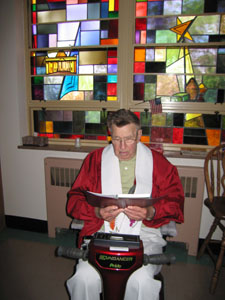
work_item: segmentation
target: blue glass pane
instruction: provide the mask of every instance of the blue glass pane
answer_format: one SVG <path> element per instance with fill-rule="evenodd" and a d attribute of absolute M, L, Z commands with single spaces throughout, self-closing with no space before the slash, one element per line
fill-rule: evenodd
<path fill-rule="evenodd" d="M 148 11 L 147 9 L 148 13 L 147 12 L 148 16 L 153 15 L 162 15 L 163 13 L 163 2 L 161 1 L 155 1 L 157 2 L 152 2 L 148 3 Z"/>
<path fill-rule="evenodd" d="M 103 39 L 106 38 L 104 39 L 108 38 L 108 31 L 106 30 L 101 30 L 101 38 Z"/>
<path fill-rule="evenodd" d="M 101 3 L 101 18 L 108 18 L 108 4 L 106 1 L 105 3 Z"/>
<path fill-rule="evenodd" d="M 62 89 L 60 96 L 61 99 L 65 94 L 66 94 L 73 91 L 77 91 L 78 89 L 78 76 L 65 76 L 65 77 Z"/>
<path fill-rule="evenodd" d="M 49 5 L 50 10 L 65 9 L 66 7 L 66 2 L 53 2 L 55 3 L 48 2 L 48 7 Z"/>
<path fill-rule="evenodd" d="M 117 73 L 117 65 L 108 65 L 108 73 Z"/>
<path fill-rule="evenodd" d="M 79 28 L 77 36 L 75 42 L 75 46 L 81 46 L 81 32 L 80 28 Z"/>
<path fill-rule="evenodd" d="M 135 75 L 134 78 L 134 82 L 145 82 L 145 78 L 144 80 L 145 76 L 143 75 Z"/>
<path fill-rule="evenodd" d="M 111 83 L 116 83 L 117 81 L 117 75 L 108 75 L 108 82 Z"/>
<path fill-rule="evenodd" d="M 100 40 L 99 31 L 91 31 L 89 32 L 81 32 L 81 46 L 98 45 L 100 44 Z"/>
<path fill-rule="evenodd" d="M 89 30 L 99 30 L 100 28 L 100 21 L 85 21 L 81 22 L 81 29 L 82 31 Z"/>
<path fill-rule="evenodd" d="M 48 35 L 38 35 L 37 38 L 37 42 L 38 48 L 41 48 L 48 47 Z"/>
<path fill-rule="evenodd" d="M 100 17 L 100 4 L 98 3 L 90 3 L 88 6 L 88 19 L 99 19 Z"/>
<path fill-rule="evenodd" d="M 44 67 L 37 67 L 36 69 L 37 75 L 45 75 L 46 73 L 46 68 Z"/>
<path fill-rule="evenodd" d="M 59 99 L 59 95 L 61 87 L 61 85 L 45 85 L 44 88 L 44 99 L 47 100 L 55 100 Z"/>
<path fill-rule="evenodd" d="M 82 4 L 78 5 L 67 5 L 67 20 L 80 20 L 87 19 L 87 4 Z"/>

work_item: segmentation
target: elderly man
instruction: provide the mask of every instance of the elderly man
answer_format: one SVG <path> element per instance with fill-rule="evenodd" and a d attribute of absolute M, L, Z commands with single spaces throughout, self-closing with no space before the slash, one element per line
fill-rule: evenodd
<path fill-rule="evenodd" d="M 85 221 L 79 239 L 80 246 L 84 235 L 91 235 L 98 231 L 126 234 L 132 234 L 139 235 L 143 242 L 145 254 L 151 254 L 162 253 L 162 248 L 166 245 L 166 241 L 162 238 L 160 227 L 172 221 L 183 223 L 183 208 L 184 200 L 183 191 L 176 167 L 169 163 L 163 155 L 150 149 L 139 141 L 142 134 L 139 118 L 129 110 L 122 109 L 109 115 L 107 123 L 112 139 L 112 143 L 106 147 L 94 151 L 87 156 L 76 180 L 68 194 L 67 213 L 73 217 Z M 75 274 L 66 282 L 72 300 L 99 300 L 99 295 L 102 290 L 101 280 L 97 271 L 87 262 L 79 261 Z M 160 266 L 148 265 L 136 270 L 130 277 L 127 283 L 125 295 L 125 300 L 158 300 L 161 284 L 153 278 L 160 270 Z M 130 206 L 124 209 L 113 206 L 102 208 L 94 208 L 88 204 L 83 192 L 87 190 L 94 192 L 106 194 L 115 194 L 128 193 L 131 189 L 138 194 L 150 194 L 154 198 L 164 196 L 153 205 L 146 208 Z"/>

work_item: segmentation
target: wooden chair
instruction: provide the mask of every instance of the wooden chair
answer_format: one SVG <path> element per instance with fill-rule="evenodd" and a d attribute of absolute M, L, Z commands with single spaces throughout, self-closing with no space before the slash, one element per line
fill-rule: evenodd
<path fill-rule="evenodd" d="M 210 151 L 207 155 L 205 160 L 204 167 L 205 180 L 208 194 L 208 198 L 204 200 L 204 204 L 209 208 L 210 212 L 214 218 L 214 220 L 211 226 L 208 234 L 199 250 L 197 258 L 201 257 L 207 248 L 209 254 L 213 261 L 215 265 L 215 267 L 211 281 L 210 288 L 210 293 L 214 294 L 215 292 L 220 272 L 222 266 L 225 248 L 225 227 L 221 221 L 225 220 L 225 144 L 221 144 Z M 210 243 L 217 242 L 212 240 L 212 235 L 218 227 L 222 232 L 222 238 L 220 246 L 220 250 L 219 254 L 216 258 L 215 255 L 210 247 Z"/>

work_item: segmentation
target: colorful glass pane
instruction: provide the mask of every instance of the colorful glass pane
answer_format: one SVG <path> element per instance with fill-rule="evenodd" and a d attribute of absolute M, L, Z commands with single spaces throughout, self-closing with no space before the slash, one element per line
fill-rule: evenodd
<path fill-rule="evenodd" d="M 155 97 L 160 96 L 162 102 L 168 102 L 168 98 L 170 102 L 178 102 L 195 101 L 204 102 L 223 103 L 225 100 L 224 85 L 225 87 L 225 77 L 220 75 L 224 73 L 225 69 L 224 56 L 225 48 L 211 48 L 175 47 L 161 47 L 151 48 L 153 47 L 140 48 L 136 47 L 134 50 L 134 73 L 139 74 L 143 73 L 144 91 L 144 96 L 138 97 L 137 92 L 134 100 L 150 100 L 149 92 L 150 87 L 148 81 L 146 73 L 155 74 L 160 73 L 156 75 L 156 80 L 154 84 L 155 88 L 152 85 L 151 89 L 154 93 L 151 92 L 150 95 Z M 137 82 L 134 75 L 133 83 Z"/>
<path fill-rule="evenodd" d="M 143 112 L 137 112 L 135 113 L 140 119 L 142 131 L 142 142 L 147 143 L 165 143 L 199 145 L 208 145 L 213 146 L 225 141 L 225 132 L 224 128 L 225 116 L 214 116 L 214 119 L 209 118 L 213 115 L 170 113 L 164 113 L 155 115 L 151 115 L 148 111 Z M 34 130 L 41 136 L 46 136 L 54 138 L 69 138 L 73 139 L 79 136 L 81 139 L 104 140 L 109 140 L 110 138 L 107 134 L 107 130 L 106 123 L 107 113 L 103 111 L 82 111 L 42 110 L 40 111 L 34 111 Z"/>
<path fill-rule="evenodd" d="M 119 0 L 111 0 L 103 3 L 99 0 L 95 1 L 85 1 L 80 2 L 74 1 L 52 1 L 45 4 L 41 3 L 31 6 L 32 14 L 32 24 L 36 24 L 36 28 L 33 28 L 32 32 L 33 48 L 60 47 L 99 45 L 118 45 L 118 19 L 117 21 L 118 15 Z M 104 30 L 104 34 L 100 33 Z M 101 20 L 95 20 L 101 18 Z"/>
<path fill-rule="evenodd" d="M 183 16 L 178 14 L 178 16 L 172 16 L 166 17 L 167 14 L 171 15 L 176 14 L 175 9 L 176 3 L 179 7 L 180 1 L 164 1 L 164 5 L 166 2 L 169 8 L 170 7 L 168 3 L 171 2 L 171 9 L 174 13 L 171 12 L 167 13 L 164 9 L 164 17 L 136 18 L 135 33 L 135 40 L 136 44 L 157 43 L 155 44 L 168 43 L 175 43 L 179 42 L 194 43 L 203 43 L 224 42 L 224 34 L 221 28 L 224 28 L 224 18 L 220 15 L 216 15 L 188 16 Z M 144 40 L 143 36 L 147 37 Z"/>
<path fill-rule="evenodd" d="M 32 99 L 35 100 L 89 100 L 108 100 L 113 101 L 117 100 L 117 50 L 113 48 L 107 49 L 92 50 L 92 49 L 65 51 L 60 50 L 59 52 L 45 51 L 31 52 L 31 69 L 32 75 L 44 75 L 39 77 L 35 76 L 32 80 Z M 97 84 L 96 81 L 101 81 L 105 84 Z M 108 99 L 109 96 L 115 96 L 114 98 Z"/>

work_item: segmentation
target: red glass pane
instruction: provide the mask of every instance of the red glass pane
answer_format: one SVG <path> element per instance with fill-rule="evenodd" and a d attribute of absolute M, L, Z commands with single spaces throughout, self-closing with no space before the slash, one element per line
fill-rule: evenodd
<path fill-rule="evenodd" d="M 172 141 L 172 128 L 154 127 L 152 127 L 151 132 L 151 142 L 163 143 L 171 143 Z"/>
<path fill-rule="evenodd" d="M 221 142 L 225 142 L 225 130 L 222 130 L 221 135 Z"/>
<path fill-rule="evenodd" d="M 117 57 L 117 50 L 108 50 L 108 57 Z"/>
<path fill-rule="evenodd" d="M 107 86 L 107 94 L 108 96 L 112 96 L 117 95 L 117 84 L 115 83 L 109 83 Z"/>
<path fill-rule="evenodd" d="M 36 12 L 32 12 L 32 23 L 35 24 L 37 23 L 37 13 Z"/>
<path fill-rule="evenodd" d="M 184 132 L 183 128 L 174 128 L 173 131 L 173 144 L 183 144 L 183 132 Z"/>
<path fill-rule="evenodd" d="M 109 23 L 109 27 L 108 36 L 109 40 L 111 38 L 118 38 L 118 20 L 110 20 Z"/>
<path fill-rule="evenodd" d="M 97 136 L 97 140 L 107 140 L 107 137 L 105 136 Z"/>
<path fill-rule="evenodd" d="M 117 64 L 117 58 L 108 58 L 108 64 Z"/>
<path fill-rule="evenodd" d="M 35 34 L 33 37 L 33 42 L 32 46 L 33 48 L 37 48 L 37 37 Z"/>
<path fill-rule="evenodd" d="M 145 62 L 135 62 L 134 65 L 134 73 L 145 73 Z"/>
<path fill-rule="evenodd" d="M 147 16 L 147 2 L 144 2 L 140 3 L 136 3 L 136 17 L 140 17 Z"/>
<path fill-rule="evenodd" d="M 136 30 L 146 30 L 146 19 L 145 18 L 143 19 L 136 19 Z"/>
<path fill-rule="evenodd" d="M 115 0 L 115 5 L 114 3 L 115 11 L 119 11 L 119 0 Z"/>
<path fill-rule="evenodd" d="M 140 120 L 140 112 L 134 112 L 134 113 Z"/>

